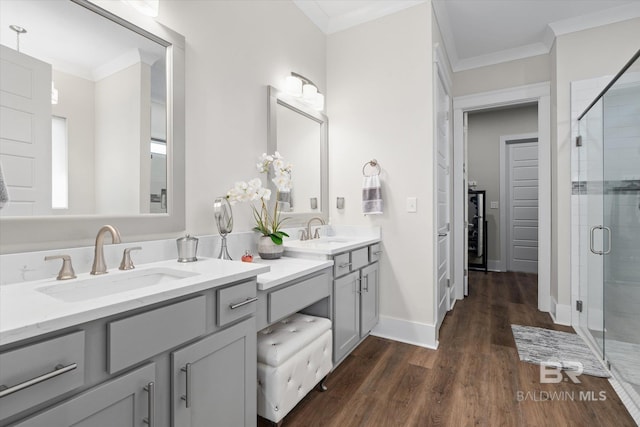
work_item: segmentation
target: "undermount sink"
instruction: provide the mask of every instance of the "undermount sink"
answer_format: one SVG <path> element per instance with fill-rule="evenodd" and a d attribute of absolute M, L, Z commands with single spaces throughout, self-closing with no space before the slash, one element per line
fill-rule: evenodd
<path fill-rule="evenodd" d="M 351 242 L 352 240 L 342 237 L 323 237 L 321 238 L 305 240 L 286 241 L 285 243 L 287 244 L 305 246 L 340 245 Z"/>
<path fill-rule="evenodd" d="M 66 302 L 78 302 L 143 288 L 162 284 L 166 284 L 197 275 L 197 273 L 166 268 L 151 268 L 104 275 L 49 285 L 41 287 L 37 291 Z"/>

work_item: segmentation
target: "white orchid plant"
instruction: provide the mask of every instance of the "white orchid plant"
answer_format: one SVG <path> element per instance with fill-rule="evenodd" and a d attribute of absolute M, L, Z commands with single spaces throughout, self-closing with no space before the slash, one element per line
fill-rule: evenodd
<path fill-rule="evenodd" d="M 227 193 L 226 198 L 233 204 L 240 202 L 254 202 L 259 200 L 259 207 L 252 203 L 253 214 L 256 221 L 256 226 L 254 230 L 259 232 L 264 236 L 270 237 L 274 244 L 279 245 L 283 243 L 283 237 L 289 237 L 289 235 L 281 230 L 282 223 L 288 218 L 280 218 L 278 202 L 280 192 L 291 191 L 291 175 L 292 165 L 286 162 L 277 150 L 273 155 L 262 154 L 256 166 L 259 172 L 268 174 L 271 169 L 273 173 L 272 181 L 278 189 L 272 215 L 270 215 L 268 205 L 271 195 L 271 190 L 263 187 L 259 177 L 246 182 L 242 181 L 236 183 Z"/>

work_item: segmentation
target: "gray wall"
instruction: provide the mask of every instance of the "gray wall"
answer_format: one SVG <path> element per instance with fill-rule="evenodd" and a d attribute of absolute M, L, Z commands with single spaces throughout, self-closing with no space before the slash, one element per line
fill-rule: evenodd
<path fill-rule="evenodd" d="M 490 265 L 500 260 L 500 214 L 499 209 L 490 209 L 490 201 L 499 201 L 499 206 L 503 202 L 500 198 L 500 168 L 504 167 L 500 162 L 500 137 L 502 136 L 537 132 L 537 105 L 470 113 L 468 120 L 468 146 L 467 150 L 468 166 L 468 181 L 478 181 L 477 190 L 486 190 L 486 210 L 488 225 L 488 259 Z"/>

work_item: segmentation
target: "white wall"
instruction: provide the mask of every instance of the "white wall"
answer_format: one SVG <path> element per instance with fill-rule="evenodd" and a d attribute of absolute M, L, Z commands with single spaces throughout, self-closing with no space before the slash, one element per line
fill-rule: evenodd
<path fill-rule="evenodd" d="M 94 165 L 94 82 L 53 69 L 53 78 L 55 86 L 59 93 L 58 105 L 52 105 L 52 114 L 67 119 L 69 194 L 69 208 L 59 213 L 62 214 L 95 214 Z"/>
<path fill-rule="evenodd" d="M 380 312 L 383 317 L 430 325 L 434 324 L 433 301 L 433 191 L 434 183 L 433 158 L 431 6 L 425 3 L 356 27 L 328 36 L 327 52 L 328 114 L 330 121 L 330 196 L 331 220 L 332 224 L 377 225 L 382 226 L 384 255 L 381 262 L 381 279 Z M 385 214 L 378 216 L 364 216 L 361 212 L 362 166 L 375 157 L 383 170 L 381 175 Z M 418 213 L 406 213 L 406 197 L 417 197 Z M 345 197 L 345 208 L 337 211 L 335 201 L 338 196 Z"/>
<path fill-rule="evenodd" d="M 477 68 L 454 73 L 454 84 L 453 91 L 455 96 L 467 95 L 477 93 L 549 81 L 551 72 L 549 55 L 539 55 L 536 56 Z"/>
<path fill-rule="evenodd" d="M 292 2 L 272 1 L 164 1 L 160 3 L 159 21 L 185 36 L 186 40 L 186 229 L 191 234 L 217 233 L 213 219 L 213 200 L 227 191 L 237 181 L 257 177 L 255 166 L 258 156 L 267 150 L 267 86 L 272 85 L 282 89 L 285 76 L 294 71 L 306 76 L 318 85 L 321 92 L 325 93 L 325 36 Z M 253 226 L 249 205 L 237 205 L 234 209 L 234 232 L 250 230 Z"/>
<path fill-rule="evenodd" d="M 100 80 L 95 83 L 95 184 L 96 210 L 104 214 L 136 214 L 140 212 L 140 169 L 142 125 L 141 120 L 141 100 L 143 95 L 143 71 L 149 68 L 147 64 L 137 63 Z M 149 129 L 150 124 L 148 120 L 144 129 Z M 149 98 L 148 88 L 145 92 Z"/>
<path fill-rule="evenodd" d="M 537 132 L 538 122 L 537 105 L 469 113 L 468 124 L 468 181 L 478 181 L 477 190 L 486 190 L 486 218 L 488 222 L 488 259 L 492 265 L 501 260 L 500 255 L 500 209 L 490 209 L 490 201 L 499 201 L 499 206 L 506 201 L 500 200 L 500 169 L 505 167 L 500 162 L 500 136 Z"/>

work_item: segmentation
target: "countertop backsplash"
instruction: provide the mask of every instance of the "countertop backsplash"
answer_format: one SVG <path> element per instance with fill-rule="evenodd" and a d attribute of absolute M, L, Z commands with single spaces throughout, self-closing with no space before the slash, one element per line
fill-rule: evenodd
<path fill-rule="evenodd" d="M 66 254 L 71 256 L 73 267 L 76 274 L 89 272 L 93 263 L 94 251 L 94 246 L 82 247 L 0 255 L 0 286 L 15 283 L 56 277 L 61 265 L 61 260 L 44 261 L 44 256 Z M 117 269 L 120 263 L 124 249 L 130 247 L 141 246 L 142 250 L 132 252 L 131 256 L 135 266 L 153 262 L 175 259 L 177 263 L 177 248 L 175 239 L 170 239 L 110 244 L 110 236 L 106 236 L 104 247 L 105 260 L 109 270 Z M 229 253 L 234 260 L 239 260 L 246 250 L 257 253 L 257 233 L 252 231 L 231 233 L 227 237 L 227 244 Z M 380 237 L 380 227 L 336 226 L 326 225 L 321 227 L 321 236 L 365 236 Z M 197 257 L 216 258 L 220 250 L 220 235 L 193 235 L 199 239 Z M 284 229 L 294 240 L 298 238 L 300 227 Z"/>

